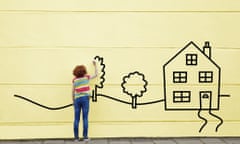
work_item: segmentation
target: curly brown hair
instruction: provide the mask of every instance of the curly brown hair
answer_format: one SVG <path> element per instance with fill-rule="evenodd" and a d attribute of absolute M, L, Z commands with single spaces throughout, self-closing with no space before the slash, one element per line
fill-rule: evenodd
<path fill-rule="evenodd" d="M 83 76 L 86 75 L 87 73 L 86 67 L 83 65 L 79 65 L 75 67 L 73 71 L 73 75 L 77 78 L 85 77 Z"/>

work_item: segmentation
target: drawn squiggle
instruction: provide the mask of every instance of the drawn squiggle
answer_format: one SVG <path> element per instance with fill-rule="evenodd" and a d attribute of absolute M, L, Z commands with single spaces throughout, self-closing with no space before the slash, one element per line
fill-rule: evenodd
<path fill-rule="evenodd" d="M 99 84 L 95 84 L 94 90 L 92 90 L 92 100 L 93 102 L 97 102 L 97 92 L 98 88 L 102 89 L 104 87 L 105 77 L 105 73 L 106 75 L 105 71 L 105 67 L 106 67 L 104 63 L 102 62 L 104 61 L 103 57 L 97 56 L 96 55 L 94 59 L 98 61 L 100 65 L 101 69 L 101 73 L 100 80 Z"/>
<path fill-rule="evenodd" d="M 14 97 L 16 97 L 20 99 L 22 99 L 31 103 L 40 107 L 50 110 L 59 110 L 67 108 L 73 106 L 73 104 L 68 104 L 63 106 L 57 107 L 52 107 L 46 106 L 30 99 L 23 96 L 17 95 L 15 93 Z M 132 105 L 131 104 L 133 103 L 126 101 L 116 98 L 102 94 L 101 94 L 96 95 L 102 97 L 106 98 L 119 102 L 126 104 Z M 142 103 L 137 103 L 137 105 L 144 105 L 153 104 L 161 102 L 162 102 L 166 101 L 164 99 L 160 99 L 160 100 L 153 101 Z"/>
<path fill-rule="evenodd" d="M 15 94 L 14 96 L 18 98 L 22 99 L 36 105 L 43 108 L 50 110 L 59 110 L 67 108 L 73 106 L 73 104 L 70 104 L 58 107 L 52 107 L 46 106 L 32 100 L 22 96 L 18 95 Z"/>
<path fill-rule="evenodd" d="M 209 111 L 209 114 L 216 118 L 220 121 L 218 125 L 216 127 L 215 131 L 217 132 L 219 127 L 223 124 L 223 119 L 220 117 L 212 113 L 210 109 Z"/>
<path fill-rule="evenodd" d="M 119 102 L 131 105 L 133 103 L 126 101 L 116 98 L 102 94 L 98 94 L 97 96 L 105 97 L 106 98 Z M 160 99 L 160 100 L 153 101 L 142 103 L 136 103 L 136 105 L 146 105 L 153 104 L 161 102 L 162 102 L 166 101 L 164 99 Z"/>
<path fill-rule="evenodd" d="M 203 109 L 199 109 L 198 113 L 198 117 L 204 121 L 204 122 L 201 127 L 200 126 L 199 133 L 200 133 L 207 124 L 208 122 L 208 120 L 201 116 L 200 113 L 202 110 Z"/>
<path fill-rule="evenodd" d="M 103 58 L 99 56 L 97 56 L 93 59 L 98 60 L 99 63 L 100 61 L 100 66 L 102 66 L 101 73 L 103 74 L 100 76 L 100 80 L 99 84 L 101 85 L 96 85 L 98 84 L 94 85 L 98 88 L 103 88 L 104 87 L 103 83 L 105 82 L 105 67 L 106 67 L 104 63 L 103 62 Z"/>

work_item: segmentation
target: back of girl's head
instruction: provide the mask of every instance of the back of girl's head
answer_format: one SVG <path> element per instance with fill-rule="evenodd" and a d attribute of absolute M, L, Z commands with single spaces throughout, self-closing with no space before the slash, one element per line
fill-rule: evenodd
<path fill-rule="evenodd" d="M 86 67 L 83 65 L 79 65 L 75 67 L 73 71 L 73 75 L 77 78 L 84 77 L 85 74 L 86 76 L 87 72 Z"/>

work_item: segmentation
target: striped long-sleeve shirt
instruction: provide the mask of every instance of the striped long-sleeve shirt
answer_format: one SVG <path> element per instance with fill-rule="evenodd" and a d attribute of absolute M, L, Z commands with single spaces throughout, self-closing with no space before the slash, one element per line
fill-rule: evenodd
<path fill-rule="evenodd" d="M 85 76 L 80 78 L 75 78 L 73 79 L 74 93 L 75 99 L 81 97 L 85 96 L 89 96 L 90 94 L 90 89 L 89 82 L 90 76 L 88 75 Z"/>

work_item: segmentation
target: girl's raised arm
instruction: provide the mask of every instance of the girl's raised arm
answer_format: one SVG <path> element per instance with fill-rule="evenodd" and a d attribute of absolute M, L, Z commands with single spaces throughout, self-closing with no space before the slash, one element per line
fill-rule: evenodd
<path fill-rule="evenodd" d="M 97 66 L 96 67 L 96 62 L 94 61 L 93 60 L 93 64 L 95 68 L 95 74 L 89 77 L 91 78 L 89 79 L 93 79 L 97 77 L 98 73 Z"/>

